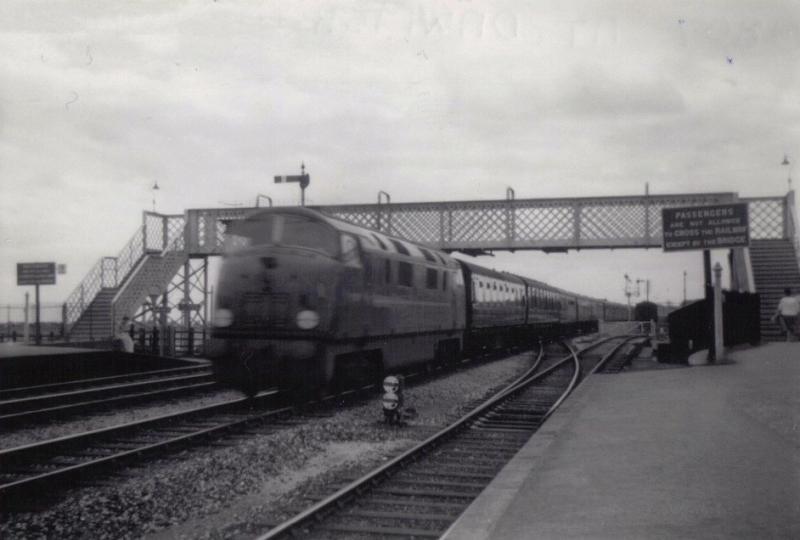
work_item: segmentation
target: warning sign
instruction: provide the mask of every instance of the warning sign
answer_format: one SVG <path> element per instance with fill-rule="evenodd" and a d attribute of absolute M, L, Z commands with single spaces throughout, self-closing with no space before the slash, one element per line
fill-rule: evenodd
<path fill-rule="evenodd" d="M 56 283 L 56 264 L 53 262 L 48 262 L 44 263 L 17 263 L 17 285 L 51 285 Z"/>
<path fill-rule="evenodd" d="M 663 251 L 695 250 L 740 247 L 748 247 L 750 236 L 747 202 L 723 205 L 676 208 L 664 208 L 662 212 L 663 234 Z"/>

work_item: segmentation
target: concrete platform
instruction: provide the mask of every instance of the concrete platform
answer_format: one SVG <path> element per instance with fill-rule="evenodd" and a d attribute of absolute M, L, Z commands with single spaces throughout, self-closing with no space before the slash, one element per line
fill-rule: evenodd
<path fill-rule="evenodd" d="M 540 430 L 443 537 L 450 540 L 481 539 L 529 539 L 800 538 L 800 343 L 776 343 L 731 354 L 734 364 L 662 370 L 624 372 L 617 375 L 599 375 L 588 379 Z"/>
<path fill-rule="evenodd" d="M 0 358 L 4 358 L 30 356 L 39 356 L 46 355 L 50 356 L 57 355 L 82 353 L 91 352 L 97 352 L 98 349 L 77 348 L 54 346 L 41 346 L 29 345 L 18 342 L 6 342 L 0 344 Z"/>

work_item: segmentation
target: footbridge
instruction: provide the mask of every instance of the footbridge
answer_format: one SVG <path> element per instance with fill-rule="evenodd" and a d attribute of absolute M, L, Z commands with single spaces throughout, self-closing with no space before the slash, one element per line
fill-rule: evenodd
<path fill-rule="evenodd" d="M 736 249 L 731 252 L 732 288 L 761 292 L 766 305 L 783 285 L 799 287 L 794 192 L 774 197 L 743 198 L 732 192 L 711 193 L 546 199 L 516 199 L 510 196 L 502 200 L 316 206 L 319 210 L 340 219 L 444 250 L 478 254 L 499 250 L 530 250 L 561 251 L 586 249 L 661 248 L 662 208 L 746 202 L 749 209 L 752 249 Z M 188 210 L 180 216 L 144 212 L 142 225 L 117 256 L 101 258 L 64 304 L 64 320 L 69 338 L 76 343 L 104 339 L 113 334 L 114 323 L 125 316 L 154 324 L 158 313 L 178 327 L 204 328 L 209 315 L 208 257 L 221 255 L 226 222 L 243 218 L 256 208 L 209 208 Z M 771 269 L 777 252 L 784 258 L 777 273 Z"/>

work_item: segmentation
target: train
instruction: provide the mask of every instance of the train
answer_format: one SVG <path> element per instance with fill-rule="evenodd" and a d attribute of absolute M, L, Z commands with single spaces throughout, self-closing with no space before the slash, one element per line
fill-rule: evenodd
<path fill-rule="evenodd" d="M 273 386 L 302 393 L 325 393 L 347 385 L 368 384 L 417 364 L 427 367 L 449 364 L 470 356 L 507 348 L 532 346 L 541 339 L 596 332 L 598 320 L 625 320 L 627 307 L 561 290 L 536 280 L 479 266 L 453 257 L 442 251 L 341 220 L 308 207 L 260 208 L 243 219 L 227 223 L 208 352 L 218 379 L 251 395 Z"/>

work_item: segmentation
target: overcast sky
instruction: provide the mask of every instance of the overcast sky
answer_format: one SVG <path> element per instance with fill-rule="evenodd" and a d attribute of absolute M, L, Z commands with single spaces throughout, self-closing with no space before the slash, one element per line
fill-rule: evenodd
<path fill-rule="evenodd" d="M 302 2 L 151 2 L 140 4 L 88 1 L 38 2 L 7 0 L 0 4 L 0 304 L 21 303 L 26 287 L 16 287 L 16 262 L 55 261 L 69 266 L 57 285 L 43 288 L 43 302 L 62 302 L 100 256 L 116 255 L 141 223 L 141 210 L 152 208 L 152 185 L 158 181 L 157 210 L 168 213 L 238 203 L 252 205 L 257 193 L 269 194 L 277 204 L 297 204 L 297 186 L 272 184 L 272 175 L 296 173 L 304 160 L 313 180 L 307 193 L 310 204 L 373 203 L 379 190 L 390 192 L 393 202 L 504 198 L 508 185 L 522 198 L 640 194 L 648 181 L 651 193 L 734 191 L 743 196 L 783 196 L 791 168 L 780 166 L 784 154 L 800 163 L 800 3 L 752 1 L 682 2 L 600 1 Z M 623 301 L 623 274 L 651 279 L 655 299 L 681 301 L 683 269 L 689 272 L 689 296 L 701 294 L 701 255 L 629 251 L 558 254 L 503 254 L 480 262 L 592 295 Z"/>

